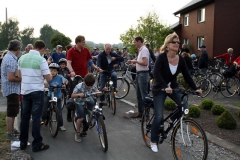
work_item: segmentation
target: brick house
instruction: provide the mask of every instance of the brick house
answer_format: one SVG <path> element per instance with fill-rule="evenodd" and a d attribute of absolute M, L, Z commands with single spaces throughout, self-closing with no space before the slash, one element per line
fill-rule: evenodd
<path fill-rule="evenodd" d="M 192 0 L 192 1 L 174 13 L 174 15 L 179 17 L 179 22 L 178 22 L 170 27 L 180 36 L 180 41 L 188 45 L 190 49 L 190 53 L 194 53 L 199 56 L 200 52 L 199 48 L 202 44 L 206 45 L 210 60 L 214 57 L 223 53 L 226 53 L 228 48 L 233 48 L 234 50 L 235 57 L 240 56 L 240 21 L 239 23 L 240 17 L 239 11 L 240 7 L 240 0 Z"/>

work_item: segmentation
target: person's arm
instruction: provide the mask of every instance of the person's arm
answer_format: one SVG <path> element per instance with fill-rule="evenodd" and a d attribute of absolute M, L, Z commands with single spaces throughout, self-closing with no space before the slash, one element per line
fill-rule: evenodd
<path fill-rule="evenodd" d="M 15 72 L 7 72 L 7 75 L 8 81 L 13 82 L 21 82 L 21 77 L 17 76 L 15 76 Z M 18 72 L 18 71 L 17 70 L 17 72 Z"/>
<path fill-rule="evenodd" d="M 154 67 L 153 71 L 154 81 L 156 82 L 156 86 L 159 87 L 165 88 L 164 89 L 168 87 L 167 83 L 165 81 L 162 76 L 162 72 L 161 74 L 162 68 L 163 68 L 167 65 L 164 64 L 167 63 L 167 58 L 164 63 L 164 55 L 159 55 L 159 56 L 156 61 Z M 158 84 L 161 84 L 161 86 L 158 86 Z M 163 54 L 165 54 L 164 52 Z"/>
<path fill-rule="evenodd" d="M 51 56 L 49 56 L 49 58 L 47 60 L 48 64 L 52 63 L 52 59 L 53 60 Z"/>
<path fill-rule="evenodd" d="M 225 58 L 226 60 L 226 55 L 225 54 L 221 54 L 223 55 L 215 56 L 214 59 Z"/>

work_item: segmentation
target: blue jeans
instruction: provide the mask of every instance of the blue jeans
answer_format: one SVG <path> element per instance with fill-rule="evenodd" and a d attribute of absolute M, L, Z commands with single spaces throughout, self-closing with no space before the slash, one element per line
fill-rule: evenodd
<path fill-rule="evenodd" d="M 107 77 L 107 74 L 101 73 L 100 78 L 100 90 L 102 90 L 105 86 L 107 78 L 106 80 Z M 113 87 L 116 88 L 117 86 L 117 75 L 115 71 L 112 71 L 111 74 L 111 79 L 113 82 Z M 100 95 L 100 101 L 104 101 L 105 97 L 103 94 L 101 97 Z"/>
<path fill-rule="evenodd" d="M 63 126 L 63 121 L 62 112 L 61 103 L 61 99 L 57 99 L 57 103 L 59 118 L 59 122 L 58 120 L 59 124 L 59 127 Z M 46 118 L 46 112 L 50 104 L 49 100 L 51 100 L 51 97 L 46 97 L 44 103 L 44 105 L 42 115 L 42 120 L 45 120 Z"/>
<path fill-rule="evenodd" d="M 41 135 L 40 130 L 41 127 L 40 122 L 42 114 L 43 107 L 44 101 L 44 91 L 35 91 L 28 94 L 24 95 L 23 94 L 22 103 L 22 110 L 20 128 L 20 132 L 21 132 L 20 136 L 19 140 L 20 138 L 21 143 L 27 144 L 28 140 L 29 124 L 29 122 L 32 114 L 32 134 L 34 141 L 33 139 L 32 146 L 34 148 L 39 147 L 41 144 L 43 139 Z"/>
<path fill-rule="evenodd" d="M 76 105 L 77 119 L 85 118 L 84 117 L 86 113 L 87 113 L 85 107 L 84 109 L 84 105 L 78 104 Z M 92 97 L 89 97 L 89 101 L 87 101 L 87 106 L 88 110 L 92 111 L 93 108 L 95 104 L 95 102 Z"/>
<path fill-rule="evenodd" d="M 149 86 L 148 88 L 149 78 L 149 73 L 147 72 L 139 72 L 141 73 L 137 73 L 136 80 L 136 92 L 138 104 L 138 113 L 142 114 L 144 110 L 144 101 L 143 101 L 145 97 L 148 97 L 148 90 Z"/>
<path fill-rule="evenodd" d="M 167 96 L 169 96 L 177 105 L 181 105 L 181 98 L 182 94 L 178 93 L 168 94 L 166 92 L 160 91 L 157 95 L 153 96 L 154 102 L 154 117 L 153 122 L 151 128 L 151 142 L 153 143 L 157 143 L 158 141 L 158 132 L 162 119 L 163 121 L 163 116 L 164 102 Z M 184 101 L 183 99 L 184 104 L 184 108 L 188 108 L 188 103 L 186 98 L 184 96 Z"/>

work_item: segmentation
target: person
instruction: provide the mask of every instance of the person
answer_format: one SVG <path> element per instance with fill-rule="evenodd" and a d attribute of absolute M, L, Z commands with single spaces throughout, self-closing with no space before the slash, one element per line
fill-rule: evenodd
<path fill-rule="evenodd" d="M 55 86 L 65 88 L 68 82 L 69 81 L 62 76 L 63 75 L 58 75 L 59 68 L 60 68 L 58 64 L 54 63 L 51 63 L 49 66 L 50 71 L 52 76 L 52 80 L 49 82 L 45 81 L 44 84 L 44 85 L 47 89 L 50 86 Z M 61 101 L 62 93 L 60 88 L 58 88 L 54 94 L 55 97 L 57 97 L 58 116 L 59 125 L 59 129 L 62 131 L 66 131 L 65 127 L 63 125 L 62 110 L 61 105 Z M 44 124 L 44 122 L 46 119 L 46 112 L 49 106 L 49 102 L 51 99 L 52 90 L 50 88 L 49 91 L 46 100 L 45 98 L 44 106 L 42 114 L 42 120 L 41 124 Z"/>
<path fill-rule="evenodd" d="M 233 49 L 232 48 L 228 48 L 227 53 L 222 54 L 218 56 L 215 56 L 214 59 L 224 58 L 225 60 L 225 64 L 228 68 L 232 65 L 233 65 L 234 60 L 235 60 L 233 52 Z"/>
<path fill-rule="evenodd" d="M 45 50 L 45 54 L 43 56 L 47 61 L 48 59 L 51 55 L 50 54 L 50 50 L 48 48 Z"/>
<path fill-rule="evenodd" d="M 62 53 L 62 46 L 61 45 L 57 45 L 56 48 L 56 52 L 53 52 L 50 57 L 49 57 L 47 61 L 48 61 L 48 64 L 53 63 L 57 63 L 58 65 L 59 60 L 62 58 L 66 58 L 65 54 Z"/>
<path fill-rule="evenodd" d="M 70 79 L 69 75 L 70 77 L 70 72 L 68 68 L 67 67 L 67 60 L 65 58 L 61 58 L 59 61 L 59 63 L 58 63 L 60 67 L 58 73 L 60 75 L 61 75 L 68 80 Z"/>
<path fill-rule="evenodd" d="M 184 59 L 188 69 L 189 74 L 192 75 L 193 73 L 193 67 L 192 60 L 189 53 L 185 52 L 181 52 L 183 53 L 181 54 Z"/>
<path fill-rule="evenodd" d="M 148 96 L 148 91 L 149 75 L 149 62 L 150 54 L 148 49 L 143 45 L 144 39 L 141 37 L 139 36 L 134 38 L 134 44 L 138 49 L 138 57 L 132 60 L 128 60 L 128 63 L 131 63 L 136 64 L 136 70 L 137 74 L 136 79 L 136 92 L 138 104 L 138 112 L 135 117 L 135 118 L 139 118 L 142 117 L 142 114 L 144 110 L 144 104 L 143 99 Z"/>
<path fill-rule="evenodd" d="M 92 58 L 89 50 L 85 46 L 85 37 L 81 35 L 80 35 L 75 38 L 75 43 L 76 45 L 68 50 L 67 57 L 67 68 L 68 68 L 70 72 L 70 76 L 73 77 L 76 75 L 80 75 L 82 77 L 86 77 L 85 76 L 88 72 L 88 63 L 91 63 L 90 66 L 95 69 L 99 71 L 100 71 L 100 68 L 93 64 L 92 60 L 91 62 L 91 58 Z M 81 77 L 76 77 L 75 79 L 74 77 L 74 81 L 69 81 L 69 96 L 70 98 L 73 91 L 73 90 L 80 78 Z M 68 123 L 69 122 L 71 122 L 71 110 L 68 109 L 67 116 Z"/>
<path fill-rule="evenodd" d="M 103 52 L 99 54 L 97 62 L 97 66 L 101 68 L 103 70 L 109 71 L 111 74 L 111 79 L 113 82 L 113 86 L 116 91 L 117 83 L 117 74 L 114 70 L 114 64 L 118 64 L 116 62 L 117 60 L 118 63 L 124 61 L 124 58 L 120 56 L 116 53 L 112 53 L 111 50 L 111 44 L 105 44 L 104 46 L 104 50 Z M 101 91 L 104 87 L 106 83 L 107 73 L 103 73 L 105 72 L 101 73 L 100 74 L 100 89 Z M 104 96 L 101 96 L 100 99 L 101 102 L 105 101 L 104 100 Z"/>
<path fill-rule="evenodd" d="M 32 44 L 28 44 L 26 47 L 24 52 L 22 52 L 22 55 L 29 53 L 29 51 L 33 49 L 33 45 Z"/>
<path fill-rule="evenodd" d="M 122 53 L 119 49 L 118 47 L 117 50 L 116 50 L 118 55 L 120 55 L 121 57 Z"/>
<path fill-rule="evenodd" d="M 8 140 L 12 140 L 13 141 L 18 140 L 19 133 L 20 132 L 15 129 L 14 128 L 14 124 L 15 118 L 19 112 L 19 98 L 21 81 L 21 77 L 18 76 L 18 70 L 17 55 L 20 51 L 22 45 L 20 41 L 16 40 L 11 40 L 8 45 L 8 50 L 9 50 L 2 60 L 1 69 L 1 77 L 2 93 L 4 97 L 7 97 L 7 113 L 6 117 L 7 135 L 6 139 Z"/>
<path fill-rule="evenodd" d="M 154 54 L 155 58 L 157 58 L 159 54 L 158 51 L 158 49 L 156 47 L 154 50 Z"/>
<path fill-rule="evenodd" d="M 92 97 L 86 97 L 86 95 L 91 93 L 94 92 L 99 92 L 99 91 L 95 85 L 94 87 L 95 79 L 95 78 L 93 74 L 91 73 L 87 73 L 84 78 L 84 82 L 80 83 L 76 85 L 71 96 L 71 98 L 74 98 L 77 105 L 76 107 L 77 117 L 76 124 L 77 127 L 75 135 L 75 141 L 77 142 L 81 142 L 81 135 L 86 135 L 86 130 L 82 130 L 82 132 L 80 131 L 81 125 L 82 124 L 85 112 L 84 110 L 85 99 L 87 102 L 87 106 L 89 110 L 92 110 L 95 104 L 95 102 Z M 103 90 L 107 90 L 106 86 Z M 99 94 L 98 96 L 102 95 L 103 94 Z"/>
<path fill-rule="evenodd" d="M 52 77 L 49 70 L 47 62 L 42 56 L 44 52 L 45 44 L 43 40 L 37 40 L 34 44 L 34 49 L 27 54 L 21 56 L 18 62 L 19 70 L 19 77 L 22 77 L 21 85 L 22 103 L 21 119 L 20 128 L 20 149 L 22 150 L 26 149 L 28 141 L 29 127 L 29 121 L 32 116 L 32 134 L 33 138 L 32 147 L 32 152 L 36 152 L 48 149 L 49 145 L 42 143 L 43 139 L 40 132 L 40 124 L 42 113 L 44 102 L 44 81 L 43 76 L 49 83 L 52 79 Z"/>
<path fill-rule="evenodd" d="M 189 53 L 189 50 L 186 46 L 186 44 L 182 44 L 181 53 L 182 54 L 184 52 Z"/>
<path fill-rule="evenodd" d="M 152 61 L 155 62 L 156 58 L 154 54 L 150 48 L 150 45 L 148 44 L 146 44 L 147 49 L 149 50 L 150 56 Z"/>
<path fill-rule="evenodd" d="M 96 65 L 97 60 L 99 53 L 98 54 L 97 49 L 98 48 L 94 47 L 94 50 L 91 54 L 93 61 L 94 64 Z"/>
<path fill-rule="evenodd" d="M 201 72 L 206 73 L 206 72 L 208 68 L 208 55 L 206 51 L 206 46 L 204 45 L 203 44 L 200 48 L 201 53 L 200 57 L 198 61 L 198 66 L 201 71 Z"/>
<path fill-rule="evenodd" d="M 198 59 L 196 55 L 197 54 L 191 54 L 191 56 L 190 56 L 192 60 L 192 63 L 194 68 L 198 68 Z"/>
<path fill-rule="evenodd" d="M 66 56 L 67 58 L 67 54 L 70 48 L 72 48 L 72 45 L 70 44 L 66 46 L 65 45 L 66 52 Z"/>
<path fill-rule="evenodd" d="M 178 89 L 177 76 L 181 71 L 185 80 L 189 85 L 192 89 L 196 90 L 201 94 L 201 90 L 198 91 L 196 86 L 188 72 L 186 64 L 183 57 L 179 56 L 178 52 L 179 48 L 179 44 L 180 44 L 178 35 L 174 32 L 175 33 L 170 34 L 166 37 L 163 45 L 160 50 L 160 54 L 157 59 L 155 63 L 153 71 L 154 79 L 153 89 L 152 90 L 154 102 L 154 113 L 155 115 L 152 123 L 151 130 L 151 150 L 154 152 L 158 152 L 157 144 L 159 140 L 158 133 L 160 125 L 162 121 L 163 117 L 164 102 L 167 96 L 168 96 L 176 102 L 176 104 L 181 105 L 181 93 L 173 93 L 173 89 Z M 184 98 L 184 107 L 187 108 L 187 102 Z M 164 89 L 164 91 L 161 90 Z"/>

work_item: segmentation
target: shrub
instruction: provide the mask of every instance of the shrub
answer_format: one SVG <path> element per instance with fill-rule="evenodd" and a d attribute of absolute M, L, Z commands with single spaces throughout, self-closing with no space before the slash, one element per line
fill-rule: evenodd
<path fill-rule="evenodd" d="M 239 118 L 240 116 L 240 109 L 237 114 L 238 116 Z"/>
<path fill-rule="evenodd" d="M 190 89 L 189 85 L 187 84 L 181 72 L 179 75 L 178 73 L 177 80 L 177 81 L 179 85 L 179 87 L 181 87 L 187 90 Z"/>
<path fill-rule="evenodd" d="M 211 111 L 214 115 L 221 115 L 225 110 L 225 109 L 222 105 L 218 104 L 216 104 L 212 106 Z"/>
<path fill-rule="evenodd" d="M 164 105 L 165 109 L 168 110 L 174 110 L 177 106 L 175 102 L 173 100 L 169 99 L 167 100 L 165 100 Z"/>
<path fill-rule="evenodd" d="M 189 108 L 189 112 L 188 116 L 197 118 L 200 117 L 201 111 L 199 107 L 195 106 L 190 106 Z"/>
<path fill-rule="evenodd" d="M 237 125 L 235 118 L 233 117 L 231 113 L 227 110 L 225 110 L 217 119 L 216 121 L 218 126 L 218 127 L 226 129 L 235 129 Z"/>
<path fill-rule="evenodd" d="M 210 110 L 214 104 L 214 103 L 211 99 L 207 99 L 207 98 L 203 100 L 201 104 L 201 107 L 206 110 Z"/>

